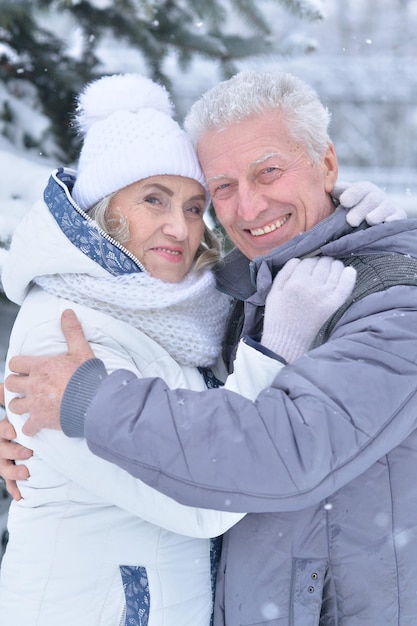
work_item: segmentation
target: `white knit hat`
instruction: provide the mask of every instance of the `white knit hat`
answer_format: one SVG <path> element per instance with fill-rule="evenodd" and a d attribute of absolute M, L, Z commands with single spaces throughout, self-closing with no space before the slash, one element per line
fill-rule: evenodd
<path fill-rule="evenodd" d="M 85 136 L 80 155 L 77 175 L 72 194 L 73 198 L 83 210 L 87 210 L 107 195 L 144 178 L 156 175 L 177 175 L 194 179 L 205 187 L 204 177 L 194 149 L 188 136 L 172 118 L 173 108 L 169 95 L 165 88 L 138 74 L 106 76 L 89 84 L 79 96 L 75 122 Z"/>

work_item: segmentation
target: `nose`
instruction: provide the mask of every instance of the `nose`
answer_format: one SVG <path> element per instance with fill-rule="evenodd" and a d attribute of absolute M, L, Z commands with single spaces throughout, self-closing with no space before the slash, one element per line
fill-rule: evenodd
<path fill-rule="evenodd" d="M 266 201 L 255 184 L 247 181 L 243 182 L 240 182 L 238 189 L 238 198 L 237 215 L 247 222 L 254 221 L 260 213 L 266 209 L 267 205 Z"/>
<path fill-rule="evenodd" d="M 188 224 L 182 207 L 176 206 L 170 209 L 166 214 L 166 219 L 162 227 L 162 232 L 167 236 L 178 241 L 184 241 L 188 236 Z"/>

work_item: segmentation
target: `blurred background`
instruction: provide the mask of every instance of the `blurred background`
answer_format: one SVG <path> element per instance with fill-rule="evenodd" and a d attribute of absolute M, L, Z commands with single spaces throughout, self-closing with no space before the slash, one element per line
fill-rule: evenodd
<path fill-rule="evenodd" d="M 411 216 L 417 216 L 417 79 L 416 62 L 417 0 L 378 0 L 377 4 L 357 0 L 0 0 L 0 271 L 15 227 L 29 207 L 40 197 L 51 170 L 60 165 L 75 166 L 79 147 L 71 122 L 76 94 L 91 80 L 109 73 L 140 72 L 165 84 L 172 93 L 180 123 L 191 104 L 200 94 L 221 80 L 243 69 L 278 70 L 290 71 L 311 84 L 332 113 L 331 133 L 341 168 L 340 178 L 346 180 L 370 180 L 380 186 Z M 10 330 L 18 308 L 5 299 L 0 283 L 0 381 Z M 7 538 L 5 529 L 8 499 L 0 480 L 0 550 Z"/>

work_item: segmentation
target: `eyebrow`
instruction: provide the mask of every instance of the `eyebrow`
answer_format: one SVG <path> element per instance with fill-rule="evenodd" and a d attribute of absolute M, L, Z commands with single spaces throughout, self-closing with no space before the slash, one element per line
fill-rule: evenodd
<path fill-rule="evenodd" d="M 270 158 L 278 157 L 282 157 L 282 154 L 278 152 L 268 152 L 263 155 L 254 161 L 252 162 L 251 167 L 261 164 L 268 160 Z"/>
<path fill-rule="evenodd" d="M 278 157 L 281 158 L 284 156 L 279 152 L 269 152 L 264 154 L 250 164 L 250 168 L 256 167 L 256 166 L 265 162 L 270 158 Z M 206 183 L 214 182 L 220 180 L 231 178 L 223 174 L 219 174 L 214 176 L 213 176 L 206 179 Z"/>
<path fill-rule="evenodd" d="M 145 191 L 146 190 L 156 188 L 164 192 L 171 197 L 174 195 L 174 191 L 168 187 L 159 183 L 149 183 L 144 186 Z M 206 197 L 206 193 L 202 193 L 200 194 L 196 194 L 188 199 L 187 201 L 193 201 L 201 199 L 205 201 Z"/>
<path fill-rule="evenodd" d="M 145 184 L 144 189 L 148 190 L 146 189 L 156 188 L 168 194 L 171 198 L 174 194 L 173 190 L 161 184 L 152 182 L 152 183 Z"/>
<path fill-rule="evenodd" d="M 208 183 L 214 181 L 221 180 L 226 178 L 226 175 L 224 174 L 220 174 L 207 178 L 206 179 L 206 183 Z"/>

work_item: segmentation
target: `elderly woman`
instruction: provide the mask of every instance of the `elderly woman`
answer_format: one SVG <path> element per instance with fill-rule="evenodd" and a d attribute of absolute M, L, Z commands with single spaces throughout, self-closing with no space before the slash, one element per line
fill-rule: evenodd
<path fill-rule="evenodd" d="M 144 377 L 162 376 L 170 387 L 200 390 L 222 384 L 227 375 L 220 355 L 230 298 L 216 290 L 212 268 L 220 259 L 219 244 L 202 219 L 208 202 L 203 174 L 189 139 L 172 118 L 172 106 L 164 88 L 139 75 L 105 77 L 89 85 L 80 97 L 76 123 L 85 135 L 77 173 L 63 167 L 52 174 L 41 201 L 30 210 L 15 234 L 2 277 L 7 296 L 22 306 L 12 332 L 7 360 L 17 354 L 57 354 L 65 348 L 59 320 L 64 309 L 71 308 L 77 313 L 96 356 L 103 359 L 109 372 L 122 367 Z M 0 591 L 0 622 L 36 626 L 115 626 L 119 624 L 159 626 L 207 626 L 210 622 L 217 544 L 211 540 L 239 521 L 243 515 L 182 506 L 136 480 L 119 468 L 92 455 L 83 440 L 66 438 L 61 432 L 45 430 L 30 439 L 22 433 L 23 417 L 9 413 L 18 441 L 35 451 L 26 463 L 31 477 L 18 484 L 23 497 L 10 506 L 8 529 L 10 537 L 1 568 Z M 307 301 L 332 274 L 331 300 L 320 309 L 330 315 L 351 294 L 355 273 L 328 259 L 308 259 L 282 273 L 281 290 L 291 289 L 292 276 L 303 271 L 304 262 L 313 273 L 305 287 Z M 281 362 L 244 342 L 238 349 L 234 373 L 226 381 L 227 387 L 253 398 L 277 374 Z M 304 349 L 290 333 L 297 320 L 292 316 L 288 334 L 293 359 Z M 280 311 L 266 311 L 266 315 L 280 316 Z"/>

